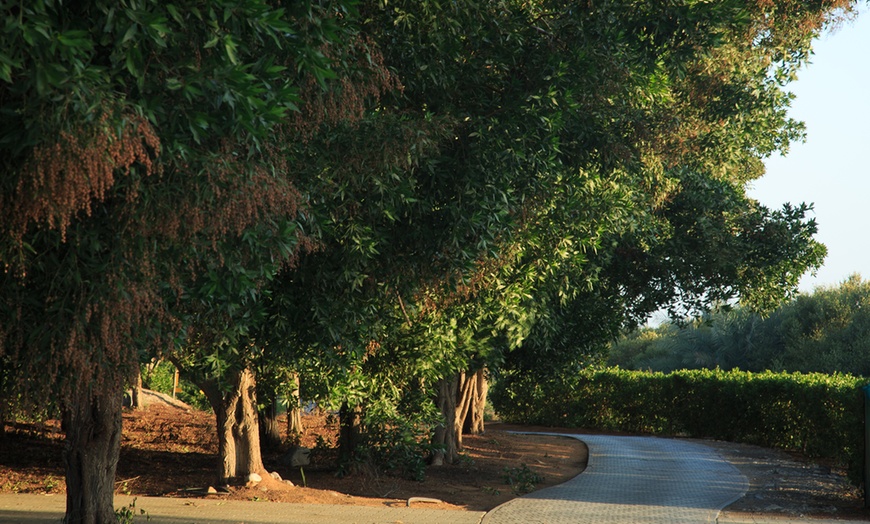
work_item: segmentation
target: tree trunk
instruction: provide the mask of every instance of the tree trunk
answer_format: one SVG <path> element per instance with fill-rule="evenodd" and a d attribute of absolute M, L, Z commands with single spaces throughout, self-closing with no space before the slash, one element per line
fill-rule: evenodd
<path fill-rule="evenodd" d="M 432 458 L 432 465 L 454 464 L 458 459 L 458 453 L 462 449 L 461 432 L 457 428 L 457 421 L 459 409 L 457 405 L 458 394 L 463 374 L 458 374 L 442 379 L 438 383 L 437 403 L 445 422 L 434 429 L 433 444 L 440 446 L 444 449 L 435 452 Z"/>
<path fill-rule="evenodd" d="M 268 404 L 258 413 L 261 444 L 266 450 L 273 451 L 278 449 L 282 443 L 282 439 L 280 427 L 278 422 L 277 403 L 274 398 L 271 398 Z"/>
<path fill-rule="evenodd" d="M 480 368 L 467 381 L 472 383 L 469 393 L 469 400 L 470 406 L 467 414 L 463 422 L 463 433 L 476 435 L 485 433 L 485 425 L 484 418 L 488 387 L 485 368 Z"/>
<path fill-rule="evenodd" d="M 297 445 L 301 442 L 302 437 L 304 434 L 304 427 L 302 421 L 302 410 L 301 405 L 297 404 L 292 404 L 288 407 L 287 416 L 287 421 L 288 437 L 291 442 Z"/>
<path fill-rule="evenodd" d="M 288 437 L 295 446 L 299 444 L 304 433 L 304 428 L 302 422 L 302 415 L 301 400 L 299 395 L 300 387 L 300 378 L 298 374 L 294 374 L 295 387 L 295 391 L 292 392 L 288 401 L 287 421 Z"/>
<path fill-rule="evenodd" d="M 63 454 L 66 470 L 66 506 L 65 523 L 98 524 L 117 523 L 113 506 L 114 482 L 119 455 L 121 438 L 123 389 L 118 387 L 96 392 L 80 392 L 68 399 L 62 410 L 62 427 L 66 435 Z"/>
<path fill-rule="evenodd" d="M 140 395 L 142 387 L 142 380 L 141 369 L 136 365 L 136 377 L 131 389 L 131 408 L 135 410 L 136 409 L 141 409 L 142 407 Z"/>
<path fill-rule="evenodd" d="M 218 474 L 220 483 L 228 483 L 232 481 L 246 481 L 251 473 L 264 474 L 265 470 L 261 457 L 256 398 L 255 376 L 248 368 L 227 377 L 231 382 L 232 390 L 223 394 L 215 382 L 197 384 L 205 393 L 215 413 L 217 422 L 220 464 Z"/>
<path fill-rule="evenodd" d="M 354 458 L 361 439 L 361 423 L 362 409 L 359 405 L 351 407 L 345 402 L 342 406 L 339 413 L 340 424 L 339 441 L 339 458 L 341 463 L 346 464 L 350 463 Z"/>
<path fill-rule="evenodd" d="M 485 370 L 482 368 L 471 375 L 461 372 L 439 381 L 437 403 L 445 421 L 443 425 L 436 427 L 433 440 L 434 444 L 442 446 L 445 450 L 434 453 L 432 460 L 433 465 L 451 464 L 456 462 L 463 447 L 462 440 L 463 433 L 480 434 L 484 431 L 483 415 L 488 387 L 485 376 Z"/>

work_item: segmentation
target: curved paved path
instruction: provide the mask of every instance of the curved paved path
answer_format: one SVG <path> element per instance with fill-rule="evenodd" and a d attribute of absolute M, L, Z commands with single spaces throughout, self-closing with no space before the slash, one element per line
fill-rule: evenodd
<path fill-rule="evenodd" d="M 572 480 L 511 501 L 489 512 L 483 519 L 482 524 L 552 524 L 569 523 L 574 524 L 647 523 L 690 524 L 713 523 L 722 508 L 743 496 L 748 488 L 748 481 L 735 467 L 720 457 L 713 449 L 699 444 L 677 440 L 649 437 L 549 434 L 577 438 L 589 445 L 589 459 L 587 469 Z"/>

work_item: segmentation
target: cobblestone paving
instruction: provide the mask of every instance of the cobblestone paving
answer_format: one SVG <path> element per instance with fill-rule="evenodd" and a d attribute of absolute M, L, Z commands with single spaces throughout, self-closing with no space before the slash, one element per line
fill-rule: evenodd
<path fill-rule="evenodd" d="M 635 523 L 699 524 L 716 522 L 719 510 L 747 493 L 748 481 L 738 470 L 707 446 L 678 440 L 641 437 L 590 435 L 562 435 L 581 439 L 589 446 L 589 461 L 586 471 L 566 483 L 539 491 L 500 506 L 484 517 L 483 524 Z"/>

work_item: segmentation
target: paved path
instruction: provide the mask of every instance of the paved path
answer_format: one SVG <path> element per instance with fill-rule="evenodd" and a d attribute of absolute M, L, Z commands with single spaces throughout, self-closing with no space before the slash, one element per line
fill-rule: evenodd
<path fill-rule="evenodd" d="M 489 513 L 483 520 L 483 524 L 560 523 L 582 524 L 641 523 L 697 524 L 714 522 L 720 509 L 744 495 L 748 488 L 748 481 L 735 467 L 721 459 L 711 448 L 695 443 L 662 438 L 592 435 L 563 435 L 579 438 L 589 446 L 588 468 L 579 476 L 563 484 L 535 492 L 525 497 L 508 502 Z"/>
<path fill-rule="evenodd" d="M 135 499 L 134 523 L 151 524 L 388 524 L 478 524 L 485 513 L 447 510 L 435 510 L 422 507 L 377 507 L 342 505 L 296 504 L 290 503 L 233 501 L 160 497 L 139 497 Z M 0 494 L 0 523 L 31 524 L 58 524 L 63 517 L 65 506 L 65 495 Z M 128 507 L 135 497 L 115 496 L 115 508 Z"/>
<path fill-rule="evenodd" d="M 565 483 L 538 491 L 499 506 L 485 516 L 481 524 L 701 524 L 705 523 L 734 524 L 787 524 L 805 520 L 774 517 L 749 520 L 719 519 L 720 510 L 743 496 L 748 489 L 748 481 L 735 467 L 726 461 L 713 449 L 701 444 L 671 439 L 647 437 L 560 434 L 553 435 L 576 438 L 586 443 L 590 449 L 587 469 L 580 475 Z M 844 521 L 811 520 L 812 524 L 849 524 Z"/>

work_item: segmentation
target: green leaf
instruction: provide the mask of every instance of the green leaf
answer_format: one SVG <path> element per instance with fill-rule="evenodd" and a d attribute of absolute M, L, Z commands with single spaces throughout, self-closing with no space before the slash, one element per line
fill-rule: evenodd
<path fill-rule="evenodd" d="M 93 42 L 91 41 L 87 32 L 83 30 L 71 30 L 59 33 L 57 37 L 59 42 L 66 46 L 85 50 L 89 50 L 93 48 Z"/>
<path fill-rule="evenodd" d="M 159 17 L 154 20 L 148 23 L 149 27 L 158 32 L 164 34 L 170 33 L 170 28 L 165 24 L 169 21 L 164 17 Z"/>
<path fill-rule="evenodd" d="M 167 11 L 170 15 L 177 23 L 182 24 L 184 23 L 184 19 L 177 9 L 174 4 L 166 4 L 165 7 Z"/>
<path fill-rule="evenodd" d="M 130 26 L 125 33 L 122 39 L 122 44 L 126 43 L 134 39 L 138 32 L 138 24 L 134 23 L 130 25 Z"/>
<path fill-rule="evenodd" d="M 132 47 L 127 50 L 125 64 L 126 68 L 131 75 L 137 79 L 142 76 L 141 61 L 141 55 L 136 47 Z"/>
<path fill-rule="evenodd" d="M 227 55 L 230 60 L 234 65 L 238 65 L 239 62 L 236 53 L 236 44 L 229 35 L 224 38 L 224 45 Z"/>

